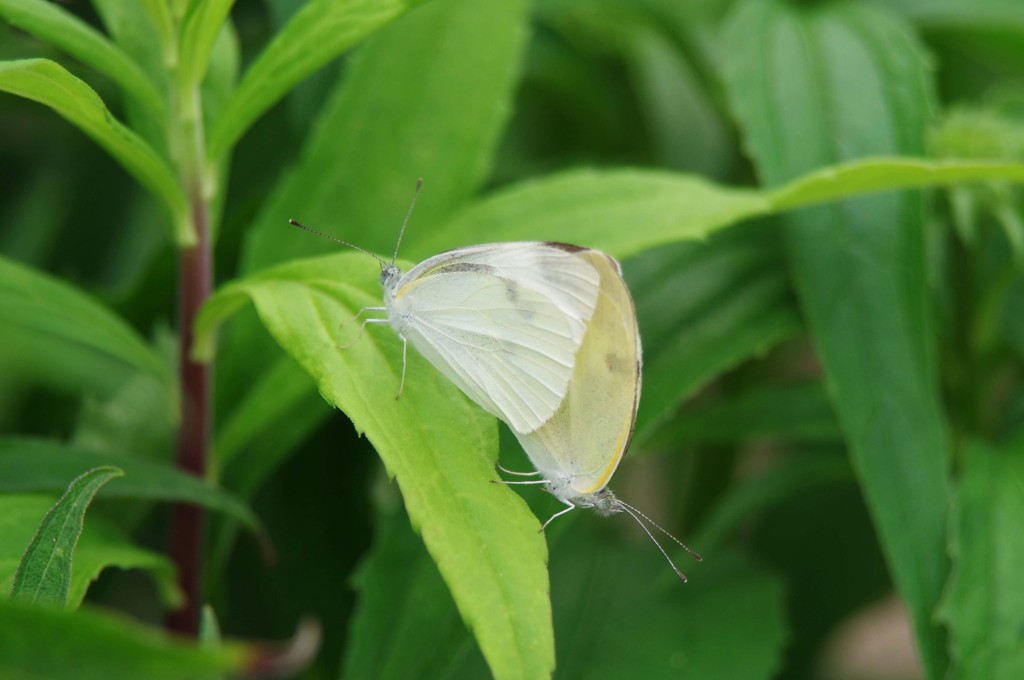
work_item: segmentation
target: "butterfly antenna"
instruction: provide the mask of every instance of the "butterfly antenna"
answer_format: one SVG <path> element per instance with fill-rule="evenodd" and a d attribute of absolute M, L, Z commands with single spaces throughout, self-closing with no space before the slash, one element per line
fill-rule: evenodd
<path fill-rule="evenodd" d="M 372 257 L 382 264 L 382 266 L 387 264 L 383 259 L 372 253 L 360 247 L 330 235 L 311 228 L 304 225 L 293 219 L 288 219 L 291 225 L 316 235 L 352 248 L 368 255 Z"/>
<path fill-rule="evenodd" d="M 423 179 L 419 178 L 416 185 L 415 192 L 406 216 L 402 224 L 399 235 L 397 240 L 391 265 L 394 265 L 404 232 L 408 223 L 414 208 L 423 183 Z"/>
<path fill-rule="evenodd" d="M 667 531 L 636 508 L 616 499 L 617 504 L 633 518 L 649 537 L 670 565 L 680 580 L 685 584 L 688 580 L 684 573 L 678 568 L 660 543 L 646 525 L 640 518 L 642 517 L 668 536 L 681 546 L 698 561 L 702 561 L 701 557 Z"/>

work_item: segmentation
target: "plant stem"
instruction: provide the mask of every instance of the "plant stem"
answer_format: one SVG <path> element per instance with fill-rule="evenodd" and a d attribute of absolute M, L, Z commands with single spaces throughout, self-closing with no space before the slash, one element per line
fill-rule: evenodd
<path fill-rule="evenodd" d="M 212 292 L 212 264 L 210 240 L 209 209 L 203 197 L 197 175 L 190 186 L 193 221 L 197 236 L 197 245 L 180 251 L 178 319 L 179 337 L 179 364 L 181 391 L 181 420 L 178 444 L 178 468 L 204 478 L 209 449 L 211 418 L 211 370 L 209 365 L 193 362 L 189 356 L 193 341 L 193 324 L 199 309 Z M 185 597 L 184 607 L 169 614 L 167 624 L 168 629 L 193 637 L 197 635 L 202 604 L 202 578 L 205 531 L 205 513 L 201 507 L 178 502 L 173 508 L 172 523 L 172 557 L 178 569 L 179 586 Z"/>

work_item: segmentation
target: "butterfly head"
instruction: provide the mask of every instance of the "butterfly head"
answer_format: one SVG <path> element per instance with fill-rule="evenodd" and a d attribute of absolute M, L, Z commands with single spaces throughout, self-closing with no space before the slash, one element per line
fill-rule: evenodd
<path fill-rule="evenodd" d="M 381 266 L 380 283 L 386 291 L 393 293 L 402 274 L 401 270 L 397 265 L 390 263 L 382 262 Z"/>

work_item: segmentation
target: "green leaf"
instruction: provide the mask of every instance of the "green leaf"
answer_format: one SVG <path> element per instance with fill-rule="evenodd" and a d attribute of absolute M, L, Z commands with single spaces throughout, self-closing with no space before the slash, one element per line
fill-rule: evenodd
<path fill-rule="evenodd" d="M 714 234 L 704 243 L 681 243 L 648 251 L 623 263 L 625 278 L 634 296 L 644 351 L 643 393 L 637 418 L 635 441 L 643 447 L 650 428 L 674 413 L 679 404 L 715 375 L 799 332 L 801 323 L 788 285 L 780 245 L 772 230 L 759 223 Z"/>
<path fill-rule="evenodd" d="M 294 86 L 321 67 L 409 9 L 415 3 L 407 0 L 312 0 L 299 10 L 252 64 L 210 130 L 208 151 L 209 159 L 216 161 L 229 151 L 255 120 Z"/>
<path fill-rule="evenodd" d="M 721 546 L 726 545 L 731 533 L 740 528 L 746 519 L 757 516 L 773 506 L 798 496 L 810 489 L 833 486 L 842 483 L 849 484 L 852 476 L 849 464 L 845 459 L 826 452 L 813 452 L 789 457 L 762 474 L 746 480 L 730 490 L 721 502 L 717 503 L 691 540 L 691 545 L 700 546 L 701 554 L 712 554 Z"/>
<path fill-rule="evenodd" d="M 89 136 L 119 162 L 126 171 L 163 203 L 170 213 L 172 225 L 179 245 L 191 245 L 195 238 L 188 220 L 187 202 L 174 173 L 166 162 L 134 132 L 116 120 L 93 89 L 54 62 L 43 59 L 14 60 L 0 63 L 0 91 L 5 91 L 40 103 L 50 108 Z"/>
<path fill-rule="evenodd" d="M 670 241 L 701 239 L 713 231 L 742 220 L 768 213 L 770 206 L 764 195 L 754 190 L 726 188 L 698 177 L 657 170 L 572 170 L 539 180 L 532 180 L 492 194 L 462 211 L 442 226 L 425 234 L 408 249 L 424 257 L 454 247 L 479 243 L 481 234 L 486 234 L 486 241 L 527 240 L 552 240 L 585 245 L 601 249 L 619 258 L 624 258 Z"/>
<path fill-rule="evenodd" d="M 659 431 L 656 441 L 649 442 L 652 448 L 671 442 L 706 442 L 727 443 L 759 438 L 784 439 L 808 442 L 839 442 L 843 435 L 823 385 L 817 381 L 788 385 L 777 385 L 761 388 L 740 394 L 734 398 L 696 410 L 689 410 L 678 415 L 674 420 Z"/>
<path fill-rule="evenodd" d="M 815 204 L 829 202 L 862 194 L 897 189 L 959 184 L 963 183 L 1008 181 L 1018 183 L 1024 182 L 1024 164 L 996 160 L 982 161 L 967 159 L 943 160 L 930 160 L 918 158 L 901 158 L 869 157 L 806 173 L 769 193 L 769 199 L 774 210 L 779 212 Z"/>
<path fill-rule="evenodd" d="M 707 563 L 692 567 L 681 565 L 691 578 L 682 585 L 654 547 L 645 540 L 632 547 L 597 538 L 598 522 L 630 522 L 625 514 L 604 520 L 583 516 L 574 519 L 572 526 L 551 549 L 552 595 L 558 645 L 556 678 L 747 678 L 776 678 L 787 642 L 786 608 L 783 585 L 780 579 L 750 565 L 745 558 L 722 552 L 705 556 Z"/>
<path fill-rule="evenodd" d="M 220 671 L 243 672 L 252 656 L 250 650 L 235 643 L 213 648 L 191 646 L 120 616 L 83 608 L 73 613 L 0 600 L 0 676 L 20 680 L 191 680 L 202 674 Z"/>
<path fill-rule="evenodd" d="M 740 221 L 887 189 L 934 186 L 976 181 L 1007 181 L 1024 184 L 1024 164 L 1018 163 L 875 157 L 812 170 L 771 191 L 725 187 L 691 175 L 653 170 L 573 170 L 521 183 L 491 194 L 468 207 L 442 225 L 414 240 L 415 224 L 410 230 L 410 246 L 402 251 L 425 257 L 450 248 L 479 243 L 481 233 L 490 241 L 521 240 L 557 240 L 599 248 L 621 259 L 671 241 L 702 239 L 717 230 Z"/>
<path fill-rule="evenodd" d="M 91 583 L 108 567 L 144 570 L 154 578 L 165 604 L 169 607 L 180 605 L 181 597 L 176 580 L 176 573 L 173 563 L 165 556 L 134 544 L 108 520 L 94 509 L 74 551 L 73 566 L 67 599 L 67 609 L 76 609 L 82 601 Z M 0 593 L 10 592 L 19 563 L 24 552 L 41 520 L 57 499 L 53 495 L 3 494 L 0 498 Z"/>
<path fill-rule="evenodd" d="M 167 0 L 143 0 L 125 3 L 118 0 L 92 0 L 91 4 L 114 41 L 146 74 L 159 92 L 170 93 L 174 91 L 168 64 L 175 63 L 176 34 Z M 167 159 L 171 158 L 167 125 L 154 125 L 148 117 L 128 100 L 125 113 L 129 126 Z"/>
<path fill-rule="evenodd" d="M 1024 588 L 1021 584 L 1019 565 L 1024 558 L 1024 462 L 1024 443 L 1018 441 L 999 448 L 976 442 L 969 444 L 964 452 L 964 463 L 954 496 L 953 516 L 950 540 L 954 566 L 939 616 L 949 627 L 951 633 L 949 650 L 953 661 L 952 678 L 987 678 L 993 680 L 1018 678 L 1024 676 L 1024 647 L 1021 643 L 1021 632 L 1024 628 Z"/>
<path fill-rule="evenodd" d="M 360 330 L 351 322 L 357 310 L 377 300 L 378 264 L 358 252 L 291 263 L 233 283 L 216 293 L 196 321 L 198 351 L 210 350 L 210 332 L 242 299 L 251 298 L 261 319 L 280 345 L 316 379 L 321 395 L 346 413 L 358 430 L 365 433 L 400 486 L 411 521 L 417 527 L 497 677 L 538 677 L 549 674 L 553 664 L 544 538 L 533 515 L 512 491 L 493 482 L 497 448 L 497 425 L 414 352 L 409 352 L 406 384 L 400 399 L 395 398 L 402 368 L 402 343 L 387 329 L 369 327 L 353 345 L 341 350 Z M 353 283 L 345 281 L 338 272 L 352 276 Z"/>
<path fill-rule="evenodd" d="M 350 630 L 341 678 L 347 680 L 374 678 L 378 680 L 433 680 L 464 676 L 459 670 L 472 652 L 471 640 L 436 566 L 408 525 L 408 519 L 399 512 L 378 514 L 373 548 L 352 579 L 359 594 L 357 607 Z"/>
<path fill-rule="evenodd" d="M 941 677 L 945 665 L 941 634 L 932 617 L 949 566 L 945 554 L 949 442 L 940 404 L 928 323 L 928 283 L 925 267 L 921 198 L 913 195 L 887 194 L 804 211 L 788 218 L 787 241 L 793 277 L 826 373 L 826 382 L 895 581 L 911 612 L 928 676 Z M 931 100 L 922 50 L 905 28 L 869 5 L 853 3 L 801 6 L 776 2 L 748 2 L 730 19 L 728 91 L 759 171 L 769 184 L 777 184 L 825 164 L 873 155 L 921 152 Z M 821 171 L 774 193 L 776 208 L 835 198 L 841 194 L 901 186 L 900 177 L 920 179 L 920 168 L 905 168 L 888 179 L 878 172 L 838 177 L 834 194 Z"/>
<path fill-rule="evenodd" d="M 988 28 L 1004 31 L 1008 29 L 1024 30 L 1024 7 L 1014 0 L 985 0 L 981 2 L 964 3 L 959 0 L 885 0 L 885 4 L 906 15 L 922 26 L 935 29 L 950 28 L 961 30 L 976 28 Z"/>
<path fill-rule="evenodd" d="M 65 493 L 46 514 L 20 562 L 11 591 L 11 598 L 34 604 L 58 605 L 63 607 L 67 601 L 72 569 L 72 557 L 84 524 L 84 515 L 97 491 L 110 480 L 125 473 L 110 465 L 90 469 L 72 481 Z"/>
<path fill-rule="evenodd" d="M 134 61 L 106 37 L 56 4 L 42 0 L 0 0 L 0 16 L 13 25 L 32 34 L 41 40 L 48 42 L 115 81 L 140 103 L 157 121 L 166 121 L 166 103 L 163 97 Z"/>
<path fill-rule="evenodd" d="M 168 368 L 160 358 L 128 324 L 85 294 L 60 280 L 0 257 L 0 328 L 5 339 L 0 345 L 0 362 L 6 372 L 43 376 L 58 384 L 68 384 L 104 395 L 112 394 L 134 370 L 154 377 L 169 393 L 171 380 Z"/>
<path fill-rule="evenodd" d="M 86 450 L 49 441 L 17 438 L 0 438 L 0 492 L 48 491 L 63 488 L 68 480 L 83 469 L 96 466 L 116 467 L 122 469 L 126 475 L 124 479 L 104 489 L 101 494 L 103 498 L 126 498 L 193 503 L 211 509 L 226 513 L 253 531 L 261 531 L 260 522 L 248 506 L 232 494 L 167 465 L 139 459 Z"/>

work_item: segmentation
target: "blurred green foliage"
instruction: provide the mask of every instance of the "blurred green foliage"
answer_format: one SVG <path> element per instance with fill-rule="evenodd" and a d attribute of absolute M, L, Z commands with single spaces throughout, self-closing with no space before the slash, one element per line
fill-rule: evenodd
<path fill-rule="evenodd" d="M 1016 0 L 489 0 L 204 0 L 97 0 L 60 5 L 43 0 L 0 0 L 0 441 L 0 585 L 29 569 L 33 588 L 62 593 L 69 612 L 0 595 L 0 677 L 197 677 L 243 672 L 267 648 L 248 643 L 180 644 L 153 630 L 180 598 L 170 574 L 167 501 L 191 501 L 208 509 L 204 599 L 226 639 L 288 639 L 306 615 L 321 621 L 322 641 L 301 678 L 805 678 L 1019 678 L 1024 670 L 1024 588 L 1015 568 L 1024 552 L 1024 236 L 1019 185 L 1024 179 L 1024 6 Z M 620 259 L 636 303 L 645 356 L 644 390 L 633 447 L 612 483 L 618 494 L 695 547 L 705 561 L 680 564 L 691 580 L 684 586 L 628 521 L 575 512 L 536 532 L 558 503 L 541 493 L 491 485 L 498 455 L 510 470 L 529 465 L 510 436 L 410 352 L 406 391 L 395 401 L 402 346 L 389 330 L 369 327 L 350 348 L 355 310 L 381 302 L 375 262 L 287 227 L 291 217 L 372 251 L 389 255 L 417 176 L 426 181 L 399 257 L 413 262 L 450 247 L 501 240 L 565 240 L 599 248 Z M 174 468 L 174 444 L 182 419 L 176 352 L 177 258 L 197 240 L 196 206 L 210 218 L 217 292 L 198 319 L 196 352 L 215 364 L 213 450 L 208 480 L 189 479 Z M 126 475 L 73 497 L 84 528 L 47 543 L 31 537 L 59 533 L 45 520 L 68 510 L 55 496 L 85 472 L 107 481 L 111 465 Z M 863 630 L 906 630 L 905 642 L 874 656 Z"/>

